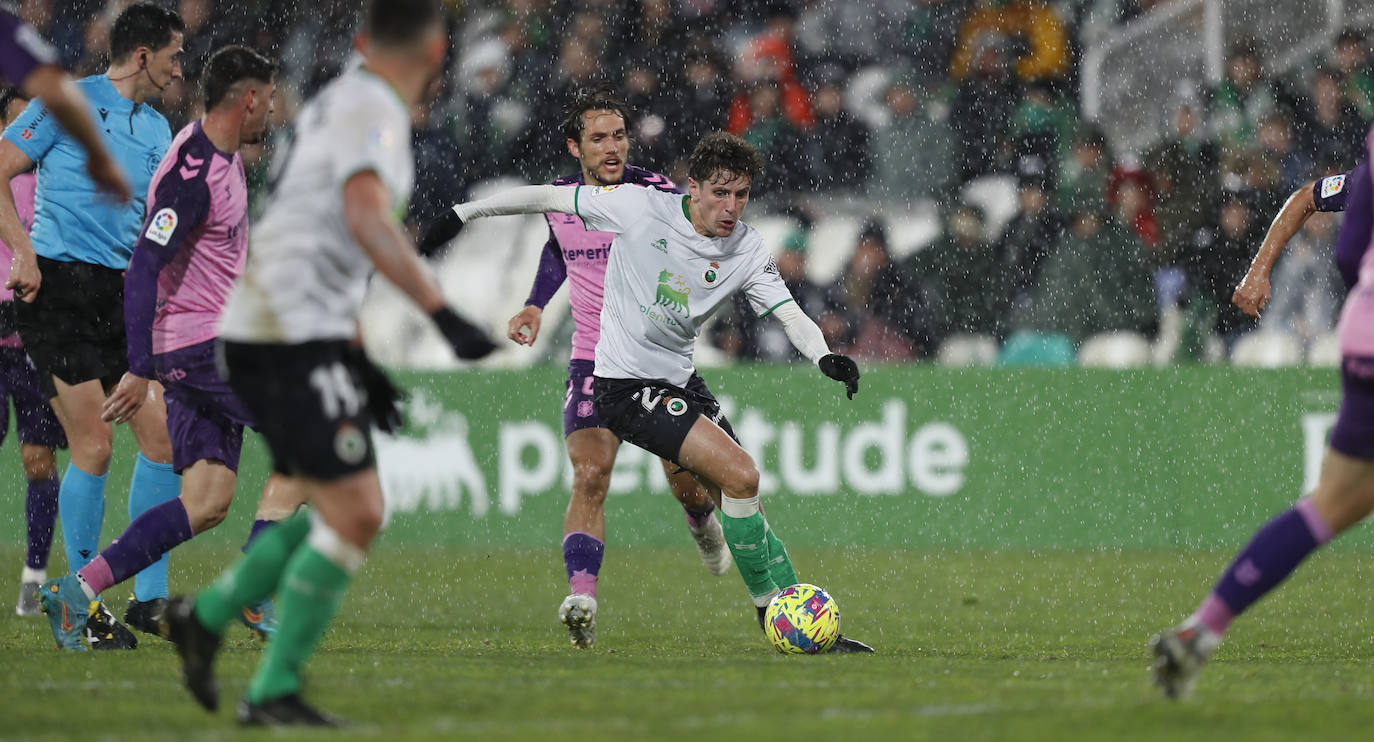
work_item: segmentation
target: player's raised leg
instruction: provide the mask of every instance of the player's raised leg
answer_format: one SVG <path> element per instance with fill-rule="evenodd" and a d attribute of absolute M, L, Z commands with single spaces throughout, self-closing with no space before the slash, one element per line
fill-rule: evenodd
<path fill-rule="evenodd" d="M 1232 621 L 1291 574 L 1308 555 L 1374 511 L 1374 450 L 1370 459 L 1354 458 L 1329 447 L 1324 460 L 1320 481 L 1314 492 L 1264 525 L 1230 564 L 1218 582 L 1189 618 L 1172 630 L 1155 637 L 1151 645 L 1156 658 L 1154 669 L 1156 682 L 1170 698 L 1188 697 L 1193 690 L 1200 671 L 1222 640 Z"/>
<path fill-rule="evenodd" d="M 682 504 L 688 528 L 697 546 L 701 560 L 711 574 L 718 576 L 726 574 L 732 565 L 732 558 L 726 545 L 721 525 L 717 518 L 713 517 L 718 505 L 719 493 L 713 494 L 689 472 L 670 461 L 661 458 L 661 463 L 673 495 Z"/>

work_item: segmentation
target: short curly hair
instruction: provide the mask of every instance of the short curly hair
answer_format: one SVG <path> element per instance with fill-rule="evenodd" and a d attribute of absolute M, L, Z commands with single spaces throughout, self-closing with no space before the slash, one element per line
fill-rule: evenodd
<path fill-rule="evenodd" d="M 763 160 L 757 149 L 751 144 L 737 135 L 718 131 L 707 135 L 698 143 L 688 161 L 688 176 L 699 183 L 708 181 L 723 173 L 730 175 L 727 181 L 740 177 L 747 177 L 753 182 L 763 170 Z"/>

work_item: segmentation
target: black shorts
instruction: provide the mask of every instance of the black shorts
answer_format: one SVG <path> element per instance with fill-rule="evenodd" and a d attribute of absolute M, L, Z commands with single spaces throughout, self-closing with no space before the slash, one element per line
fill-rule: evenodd
<path fill-rule="evenodd" d="M 112 388 L 128 369 L 123 304 L 123 271 L 89 263 L 56 261 L 37 257 L 42 282 L 33 303 L 17 302 L 15 321 L 26 350 L 38 370 L 40 387 L 49 399 L 57 395 L 52 375 L 70 386 L 98 379 L 106 389 Z"/>
<path fill-rule="evenodd" d="M 221 373 L 257 423 L 257 429 L 269 445 L 275 471 L 320 481 L 332 481 L 376 466 L 366 394 L 358 373 L 346 356 L 347 341 L 316 341 L 299 344 L 256 344 L 222 341 L 220 348 Z"/>
<path fill-rule="evenodd" d="M 620 438 L 665 459 L 680 464 L 678 457 L 683 443 L 699 416 L 703 416 L 720 426 L 734 441 L 738 439 L 716 400 L 700 377 L 693 373 L 685 387 L 678 387 L 661 380 L 614 379 L 594 377 L 593 385 L 595 410 L 605 426 Z"/>

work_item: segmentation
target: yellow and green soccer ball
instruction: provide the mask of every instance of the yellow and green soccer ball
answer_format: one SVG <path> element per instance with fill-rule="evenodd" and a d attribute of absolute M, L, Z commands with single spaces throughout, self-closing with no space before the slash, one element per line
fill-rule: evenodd
<path fill-rule="evenodd" d="M 771 601 L 765 613 L 764 628 L 771 643 L 780 652 L 786 654 L 815 654 L 827 652 L 834 644 L 840 633 L 840 615 L 835 600 L 820 587 L 802 583 L 785 588 Z"/>

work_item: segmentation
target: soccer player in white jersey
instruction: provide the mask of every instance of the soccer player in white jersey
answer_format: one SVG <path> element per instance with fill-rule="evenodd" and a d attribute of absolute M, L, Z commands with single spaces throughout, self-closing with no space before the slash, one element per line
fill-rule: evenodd
<path fill-rule="evenodd" d="M 604 279 L 614 234 L 588 229 L 576 215 L 546 213 L 550 232 L 526 306 L 509 320 L 507 337 L 518 343 L 531 346 L 539 335 L 543 308 L 566 280 L 574 323 L 573 348 L 563 406 L 565 442 L 573 473 L 569 504 L 565 514 L 562 547 L 569 589 L 558 610 L 559 619 L 567 628 L 574 647 L 591 648 L 596 641 L 597 588 L 606 542 L 605 502 L 620 440 L 597 416 L 592 399 L 594 351 L 599 335 Z M 579 95 L 571 102 L 562 125 L 569 153 L 578 160 L 580 171 L 554 180 L 560 186 L 632 184 L 682 195 L 666 176 L 628 164 L 630 148 L 628 107 L 606 91 L 591 91 Z M 713 575 L 724 575 L 731 569 L 731 558 L 718 520 L 713 516 L 714 502 L 693 476 L 668 460 L 661 461 L 674 497 L 683 505 L 686 521 L 704 564 Z M 452 211 L 428 228 L 419 245 L 422 253 L 443 247 L 463 226 Z"/>
<path fill-rule="evenodd" d="M 578 215 L 589 229 L 615 233 L 606 273 L 599 340 L 596 345 L 593 397 L 596 413 L 613 434 L 693 473 L 720 502 L 724 535 L 762 622 L 765 607 L 781 589 L 799 582 L 782 542 L 773 532 L 760 509 L 757 466 L 735 438 L 731 426 L 691 362 L 695 340 L 705 319 L 742 290 L 760 316 L 774 315 L 782 321 L 790 341 L 827 376 L 843 382 L 850 397 L 857 391 L 859 372 L 851 358 L 831 353 L 818 326 L 795 304 L 758 232 L 739 221 L 763 162 L 755 149 L 740 137 L 720 132 L 703 137 L 689 160 L 688 196 L 632 185 L 592 187 L 527 186 L 453 208 L 461 221 L 493 215 L 558 212 Z M 832 651 L 873 651 L 862 643 L 841 636 Z"/>
<path fill-rule="evenodd" d="M 487 337 L 448 308 L 436 283 L 398 222 L 414 182 L 409 109 L 423 98 L 443 63 L 447 42 L 440 0 L 372 0 L 365 12 L 364 28 L 356 43 L 364 62 L 328 85 L 299 114 L 295 137 L 266 210 L 251 235 L 248 261 L 223 314 L 221 355 L 231 388 L 255 418 L 272 454 L 275 470 L 295 478 L 313 507 L 264 532 L 221 578 L 194 598 L 177 598 L 166 615 L 168 633 L 182 657 L 184 682 L 203 706 L 216 709 L 218 693 L 211 666 L 222 634 L 243 608 L 276 591 L 278 627 L 237 711 L 240 723 L 252 725 L 332 725 L 334 720 L 301 700 L 301 669 L 316 648 L 382 523 L 383 503 L 369 431 L 375 422 L 384 426 L 397 424 L 396 391 L 351 343 L 371 272 L 376 269 L 431 315 L 460 358 L 478 358 L 495 348 Z"/>

